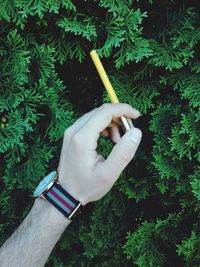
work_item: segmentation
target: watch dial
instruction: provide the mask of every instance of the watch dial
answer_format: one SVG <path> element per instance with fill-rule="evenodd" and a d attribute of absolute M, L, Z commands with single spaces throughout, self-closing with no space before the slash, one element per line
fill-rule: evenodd
<path fill-rule="evenodd" d="M 54 171 L 52 172 L 45 177 L 44 178 L 39 184 L 35 190 L 33 194 L 34 197 L 37 197 L 44 192 L 49 184 L 54 180 L 57 173 L 58 172 Z"/>

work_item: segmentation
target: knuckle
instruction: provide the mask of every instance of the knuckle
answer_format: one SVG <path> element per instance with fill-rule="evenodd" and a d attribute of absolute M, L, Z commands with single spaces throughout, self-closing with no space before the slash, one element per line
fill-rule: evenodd
<path fill-rule="evenodd" d="M 130 105 L 126 103 L 122 103 L 125 107 L 133 109 L 134 108 Z"/>
<path fill-rule="evenodd" d="M 132 111 L 133 107 L 132 106 L 126 103 L 119 103 L 120 106 L 128 110 L 131 109 Z"/>
<path fill-rule="evenodd" d="M 71 134 L 71 127 L 67 128 L 64 132 L 64 136 L 68 138 Z"/>
<path fill-rule="evenodd" d="M 76 146 L 80 146 L 82 142 L 81 134 L 79 133 L 77 133 L 73 135 L 71 139 L 71 143 Z"/>
<path fill-rule="evenodd" d="M 109 103 L 105 103 L 101 105 L 101 109 L 106 110 L 108 110 L 110 106 L 110 104 Z"/>

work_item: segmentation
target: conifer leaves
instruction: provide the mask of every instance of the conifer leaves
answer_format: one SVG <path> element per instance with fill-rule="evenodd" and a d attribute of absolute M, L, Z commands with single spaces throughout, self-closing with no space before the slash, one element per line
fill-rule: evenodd
<path fill-rule="evenodd" d="M 127 15 L 129 13 L 133 0 L 100 0 L 99 6 L 106 8 L 108 11 L 108 12 L 112 13 L 114 17 L 119 16 L 117 15 L 123 16 Z"/>
<path fill-rule="evenodd" d="M 38 108 L 36 105 L 40 106 L 40 102 L 41 104 L 43 101 L 43 96 L 37 90 L 37 86 L 33 87 L 35 88 L 31 87 L 31 89 L 26 89 L 24 92 L 23 98 L 23 102 L 21 104 L 22 110 L 24 111 L 25 117 L 29 118 L 29 122 L 35 124 L 36 124 L 41 116 L 43 116 L 43 115 L 39 113 Z"/>
<path fill-rule="evenodd" d="M 194 56 L 194 50 L 196 45 L 200 39 L 200 26 L 198 14 L 196 9 L 192 8 L 189 8 L 184 10 L 179 11 L 180 14 L 174 13 L 174 19 L 169 26 L 165 29 L 163 31 L 159 36 L 159 41 L 153 40 L 152 41 L 153 56 L 149 59 L 149 63 L 150 63 L 156 66 L 163 67 L 167 70 L 179 69 L 188 64 L 190 59 Z"/>
<path fill-rule="evenodd" d="M 54 56 L 56 60 L 58 60 L 59 63 L 62 64 L 68 60 L 69 59 L 76 59 L 81 63 L 82 63 L 84 59 L 86 54 L 84 50 L 85 48 L 81 43 L 76 40 L 71 41 L 67 36 L 64 36 L 63 33 L 59 32 L 59 34 L 55 36 L 49 35 L 47 38 L 49 46 L 54 48 L 55 49 Z"/>
<path fill-rule="evenodd" d="M 106 57 L 110 56 L 114 48 L 118 47 L 114 55 L 115 65 L 117 69 L 131 62 L 138 62 L 145 58 L 148 58 L 152 53 L 149 43 L 142 35 L 142 29 L 141 25 L 143 18 L 147 16 L 146 12 L 142 13 L 139 9 L 135 10 L 131 10 L 123 15 L 123 12 L 119 14 L 116 18 L 115 16 L 108 15 L 106 24 L 107 38 L 103 46 L 98 50 L 100 54 L 106 56 Z"/>
<path fill-rule="evenodd" d="M 68 11 L 76 12 L 76 7 L 73 2 L 74 1 L 68 0 L 28 0 L 30 1 L 22 0 L 12 0 L 8 1 L 4 0 L 0 2 L 0 20 L 5 20 L 9 22 L 13 21 L 18 26 L 23 30 L 25 26 L 27 21 L 28 16 L 36 16 L 40 19 L 44 18 L 46 14 L 51 13 L 53 13 L 58 14 L 60 9 L 63 8 Z"/>
<path fill-rule="evenodd" d="M 17 24 L 15 25 L 22 27 L 20 28 L 24 28 L 24 25 L 25 21 L 19 13 L 19 10 L 16 5 L 16 1 L 15 0 L 5 1 L 7 0 L 2 0 L 0 3 L 0 21 L 2 20 L 6 20 L 8 22 L 14 21 L 13 22 Z"/>
<path fill-rule="evenodd" d="M 186 266 L 192 266 L 197 267 L 199 264 L 200 257 L 199 254 L 199 246 L 200 238 L 198 234 L 193 231 L 192 231 L 189 237 L 181 242 L 181 244 L 177 245 L 177 252 L 179 255 L 183 255 L 185 259 L 186 259 L 188 263 Z"/>
<path fill-rule="evenodd" d="M 125 29 L 123 29 L 124 22 L 124 18 L 120 17 L 114 17 L 107 15 L 106 24 L 107 38 L 105 42 L 101 48 L 99 49 L 98 50 L 98 54 L 101 56 L 109 57 L 111 54 L 114 47 L 119 47 L 122 41 L 123 42 L 125 39 Z"/>
<path fill-rule="evenodd" d="M 172 127 L 172 134 L 169 140 L 171 144 L 171 151 L 176 151 L 177 155 L 179 155 L 179 160 L 186 156 L 190 161 L 194 158 L 198 159 L 199 157 L 198 152 L 200 148 L 199 139 L 200 138 L 199 121 L 200 91 L 199 92 L 200 79 L 198 74 L 194 74 L 189 71 L 185 71 L 185 73 L 178 73 L 170 75 L 165 75 L 167 76 L 161 78 L 161 83 L 172 86 L 175 91 L 179 90 L 179 95 L 184 102 L 182 109 L 185 112 L 181 114 L 180 122 Z"/>
<path fill-rule="evenodd" d="M 176 73 L 169 75 L 165 75 L 165 77 L 162 76 L 160 82 L 163 84 L 172 86 L 174 90 L 179 90 L 179 93 L 182 99 L 185 99 L 188 103 L 189 107 L 195 109 L 198 113 L 198 109 L 200 105 L 200 78 L 198 74 L 195 74 L 190 71 L 186 70 L 186 71 L 180 73 Z"/>
<path fill-rule="evenodd" d="M 148 41 L 140 37 L 138 33 L 136 33 L 132 36 L 134 40 L 134 41 L 128 38 L 126 40 L 121 46 L 121 49 L 116 53 L 114 57 L 115 59 L 115 64 L 118 69 L 123 66 L 127 63 L 128 64 L 132 62 L 136 62 L 137 63 L 142 60 L 142 59 L 147 58 L 151 55 L 152 55 L 152 51 L 151 49 Z"/>
<path fill-rule="evenodd" d="M 146 199 L 149 195 L 150 187 L 150 182 L 146 179 L 138 178 L 139 175 L 137 174 L 136 173 L 135 177 L 127 177 L 127 175 L 124 175 L 124 177 L 120 177 L 120 178 L 117 183 L 117 187 L 120 189 L 118 190 L 122 192 L 129 198 L 127 199 L 132 199 L 138 203 L 142 200 Z M 136 171 L 138 171 L 137 169 L 136 167 Z"/>
<path fill-rule="evenodd" d="M 15 29 L 14 31 L 10 32 L 1 47 L 2 51 L 4 51 L 2 59 L 0 63 L 1 72 L 0 89 L 1 94 L 0 99 L 0 111 L 3 111 L 4 109 L 8 110 L 12 107 L 17 107 L 23 99 L 18 93 L 19 89 L 23 90 L 24 86 L 28 80 L 29 69 L 28 68 L 30 61 L 30 53 L 27 49 L 24 41 Z M 13 95 L 10 94 L 12 91 Z"/>
<path fill-rule="evenodd" d="M 194 51 L 187 47 L 183 49 L 175 49 L 169 44 L 165 42 L 162 44 L 157 43 L 159 42 L 152 41 L 153 55 L 154 56 L 149 59 L 149 63 L 154 65 L 155 66 L 159 67 L 163 67 L 167 70 L 179 69 L 181 68 L 188 63 L 189 59 L 193 56 Z"/>
<path fill-rule="evenodd" d="M 124 246 L 124 253 L 126 254 L 127 258 L 132 260 L 133 263 L 140 267 L 147 266 L 156 266 L 160 267 L 164 265 L 165 257 L 159 250 L 159 247 L 156 246 L 155 237 L 155 225 L 152 223 L 144 222 L 138 229 L 138 230 L 133 233 L 128 232 L 126 244 Z"/>
<path fill-rule="evenodd" d="M 181 158 L 186 157 L 190 160 L 197 158 L 198 158 L 198 151 L 200 151 L 200 142 L 199 144 L 200 136 L 200 132 L 199 128 L 197 124 L 194 120 L 195 114 L 194 110 L 193 112 L 186 114 L 182 114 L 182 118 L 179 125 L 172 127 L 172 133 L 170 138 L 169 139 L 171 146 L 171 151 L 175 151 L 179 155 L 179 159 L 183 159 Z"/>
<path fill-rule="evenodd" d="M 13 164 L 7 167 L 5 174 L 3 178 L 5 180 L 6 180 L 11 183 L 11 179 L 16 183 L 17 187 L 17 188 L 33 190 L 35 188 L 36 180 L 38 181 L 42 178 L 41 177 L 45 175 L 46 171 L 47 170 L 49 161 L 53 158 L 56 151 L 55 152 L 55 147 L 51 147 L 43 142 L 42 141 L 40 137 L 32 137 L 28 140 L 30 141 L 30 145 L 28 149 L 26 151 L 26 160 L 20 164 Z"/>
<path fill-rule="evenodd" d="M 46 134 L 48 134 L 50 141 L 57 141 L 63 137 L 64 133 L 64 132 L 74 121 L 74 111 L 73 113 L 71 104 L 61 100 L 60 99 L 58 94 L 54 87 L 49 87 L 45 86 L 44 88 L 45 92 L 44 93 L 46 97 L 46 100 L 48 104 L 50 111 L 50 115 L 51 119 L 49 125 L 46 130 Z"/>
<path fill-rule="evenodd" d="M 82 243 L 84 247 L 84 253 L 88 259 L 92 259 L 96 256 L 101 256 L 106 255 L 109 259 L 109 251 L 111 250 L 116 252 L 112 256 L 112 262 L 121 265 L 120 263 L 123 259 L 122 257 L 123 255 L 119 241 L 121 237 L 121 234 L 124 228 L 123 221 L 123 216 L 125 208 L 122 197 L 115 192 L 110 192 L 103 198 L 96 203 L 92 214 L 90 218 L 92 223 L 90 225 L 86 230 L 84 226 L 83 228 L 83 223 L 81 223 L 80 236 Z M 105 260 L 102 257 L 101 261 Z M 105 208 L 109 206 L 109 209 Z M 112 209 L 112 212 L 109 210 Z M 118 223 L 115 222 L 118 221 Z"/>
<path fill-rule="evenodd" d="M 175 14 L 173 24 L 169 29 L 169 34 L 175 37 L 171 37 L 173 47 L 175 48 L 179 47 L 179 48 L 184 45 L 186 46 L 186 45 L 190 48 L 194 48 L 194 47 L 198 42 L 200 39 L 200 22 L 197 11 L 195 8 L 191 7 L 189 8 L 184 10 L 178 14 Z"/>
<path fill-rule="evenodd" d="M 22 112 L 16 110 L 7 115 L 7 124 L 5 128 L 0 128 L 0 153 L 4 153 L 5 152 L 9 149 L 13 149 L 15 145 L 23 141 L 23 138 L 26 132 L 30 132 L 32 129 L 31 125 L 28 118 L 24 119 L 22 116 Z"/>
<path fill-rule="evenodd" d="M 192 191 L 195 197 L 198 201 L 199 203 L 200 199 L 200 181 L 199 176 L 200 178 L 200 167 L 198 164 L 195 168 L 194 173 L 189 176 L 190 180 L 190 184 L 191 184 Z M 199 160 L 200 162 L 200 159 Z"/>
<path fill-rule="evenodd" d="M 62 7 L 66 9 L 67 10 L 71 10 L 75 11 L 77 9 L 71 0 L 31 0 L 27 1 L 23 0 L 15 0 L 15 3 L 16 5 L 19 10 L 19 14 L 21 14 L 22 18 L 27 18 L 29 14 L 30 15 L 32 16 L 36 15 L 41 19 L 44 17 L 47 12 L 52 12 L 58 14 L 60 8 Z"/>
<path fill-rule="evenodd" d="M 154 139 L 155 143 L 152 150 L 152 155 L 154 160 L 151 163 L 157 171 L 159 175 L 159 179 L 156 185 L 162 194 L 167 191 L 171 182 L 175 180 L 179 180 L 183 171 L 183 162 L 178 162 L 178 155 L 172 152 L 170 145 L 171 127 L 176 127 L 180 117 L 180 106 L 176 105 L 177 106 L 172 106 L 171 104 L 167 103 L 158 106 L 156 110 L 153 112 L 151 121 L 149 129 L 154 132 Z"/>
<path fill-rule="evenodd" d="M 196 60 L 195 59 L 193 63 L 192 61 L 191 67 L 191 71 L 192 71 L 198 74 L 199 72 L 200 74 L 200 61 Z"/>
<path fill-rule="evenodd" d="M 133 61 L 137 62 L 136 63 L 140 61 L 144 58 L 148 57 L 153 54 L 149 44 L 149 43 L 142 35 L 142 29 L 141 25 L 143 18 L 147 16 L 146 12 L 142 13 L 139 9 L 134 11 L 132 9 L 128 14 L 125 19 L 126 23 L 125 32 L 125 41 L 124 41 L 120 50 L 114 55 L 116 67 L 119 68 L 125 64 L 125 63 L 129 63 Z"/>
<path fill-rule="evenodd" d="M 96 29 L 94 22 L 94 19 L 83 14 L 79 14 L 78 16 L 77 14 L 70 18 L 67 17 L 63 17 L 65 18 L 59 20 L 57 24 L 60 27 L 65 30 L 65 32 L 73 33 L 75 35 L 79 35 L 88 40 L 92 40 L 93 39 L 97 36 Z"/>
<path fill-rule="evenodd" d="M 1 87 L 0 108 L 1 115 L 5 123 L 1 123 L 0 134 L 0 153 L 6 153 L 5 157 L 6 171 L 4 179 L 16 179 L 16 185 L 19 187 L 23 186 L 29 188 L 34 181 L 35 177 L 41 177 L 46 169 L 48 161 L 53 157 L 54 145 L 49 144 L 54 141 L 59 141 L 62 137 L 65 129 L 72 123 L 74 114 L 71 106 L 67 101 L 61 100 L 60 96 L 65 89 L 65 87 L 55 71 L 55 62 L 54 53 L 55 49 L 45 45 L 38 45 L 32 36 L 31 42 L 28 37 L 25 39 L 14 30 L 10 32 L 1 47 L 3 61 L 0 64 L 2 74 L 2 78 L 0 82 Z M 51 118 L 50 122 L 46 121 L 45 117 L 51 113 Z M 31 172 L 33 178 L 26 181 L 22 180 L 27 178 Z M 38 137 L 35 139 L 30 136 L 32 131 Z M 41 125 L 44 130 L 40 131 Z M 43 153 L 38 148 L 43 149 Z M 43 154 L 43 159 L 39 157 Z M 17 170 L 13 174 L 13 169 Z M 28 157 L 28 148 L 30 154 Z M 18 180 L 20 176 L 22 179 Z M 30 41 L 30 47 L 28 47 Z"/>
<path fill-rule="evenodd" d="M 33 55 L 31 64 L 32 62 L 31 69 L 35 80 L 39 79 L 38 78 L 45 81 L 50 77 L 55 68 L 54 65 L 55 59 L 53 54 L 55 50 L 55 49 L 48 46 L 42 45 L 40 46 L 36 45 L 32 51 L 32 55 Z"/>
<path fill-rule="evenodd" d="M 163 194 L 172 187 L 169 185 L 173 183 L 173 187 L 176 187 L 176 192 L 184 192 L 191 193 L 187 177 L 193 177 L 195 170 L 195 165 L 199 160 L 200 142 L 199 144 L 200 133 L 198 123 L 199 120 L 198 115 L 198 111 L 196 112 L 196 107 L 192 104 L 199 102 L 194 100 L 191 101 L 191 96 L 196 95 L 194 90 L 189 90 L 189 88 L 193 88 L 193 84 L 195 84 L 195 89 L 198 84 L 198 78 L 193 74 L 187 72 L 184 74 L 180 74 L 166 75 L 165 78 L 161 78 L 161 83 L 170 86 L 172 86 L 175 91 L 180 91 L 176 98 L 175 102 L 179 101 L 178 96 L 184 100 L 183 107 L 177 105 L 173 106 L 164 104 L 158 106 L 156 111 L 154 111 L 149 128 L 154 132 L 155 138 L 154 136 L 155 143 L 153 147 L 152 153 L 154 160 L 152 164 L 159 173 L 159 180 L 156 185 L 160 192 Z M 191 184 L 193 188 L 198 184 L 198 180 L 195 177 L 194 181 L 192 178 Z M 180 200 L 181 207 L 185 207 L 189 205 L 186 201 Z M 188 92 L 188 96 L 185 98 L 185 92 Z M 194 194 L 198 194 L 198 189 L 197 189 Z M 190 101 L 188 106 L 186 101 Z M 161 107 L 162 112 L 159 111 Z M 161 114 L 158 116 L 155 114 Z"/>
<path fill-rule="evenodd" d="M 124 252 L 131 261 L 135 264 L 140 267 L 149 266 L 155 266 L 161 267 L 165 265 L 166 261 L 166 256 L 160 248 L 169 247 L 171 242 L 173 242 L 176 238 L 174 234 L 169 238 L 169 233 L 172 232 L 176 233 L 177 224 L 180 220 L 178 215 L 171 213 L 167 218 L 163 219 L 158 219 L 152 222 L 148 222 L 146 221 L 141 224 L 136 231 L 132 233 L 129 231 L 126 237 L 127 241 L 123 247 L 124 248 Z"/>

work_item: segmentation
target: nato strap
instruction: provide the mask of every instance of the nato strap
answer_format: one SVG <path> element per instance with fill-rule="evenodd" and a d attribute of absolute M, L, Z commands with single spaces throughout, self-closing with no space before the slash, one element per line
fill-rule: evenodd
<path fill-rule="evenodd" d="M 80 202 L 70 195 L 67 191 L 63 189 L 59 183 L 55 182 L 54 182 L 53 186 L 44 194 L 44 197 L 61 212 L 68 218 L 72 218 L 71 217 L 75 212 L 81 204 Z"/>

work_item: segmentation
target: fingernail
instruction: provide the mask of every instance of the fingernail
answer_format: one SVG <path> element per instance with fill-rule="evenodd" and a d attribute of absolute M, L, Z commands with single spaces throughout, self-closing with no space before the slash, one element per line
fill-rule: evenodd
<path fill-rule="evenodd" d="M 140 140 L 142 136 L 142 132 L 137 128 L 133 128 L 135 129 L 131 129 L 129 133 L 129 136 L 130 140 L 131 140 L 136 143 L 138 143 Z"/>
<path fill-rule="evenodd" d="M 136 113 L 138 117 L 143 115 L 137 110 L 135 110 Z"/>

